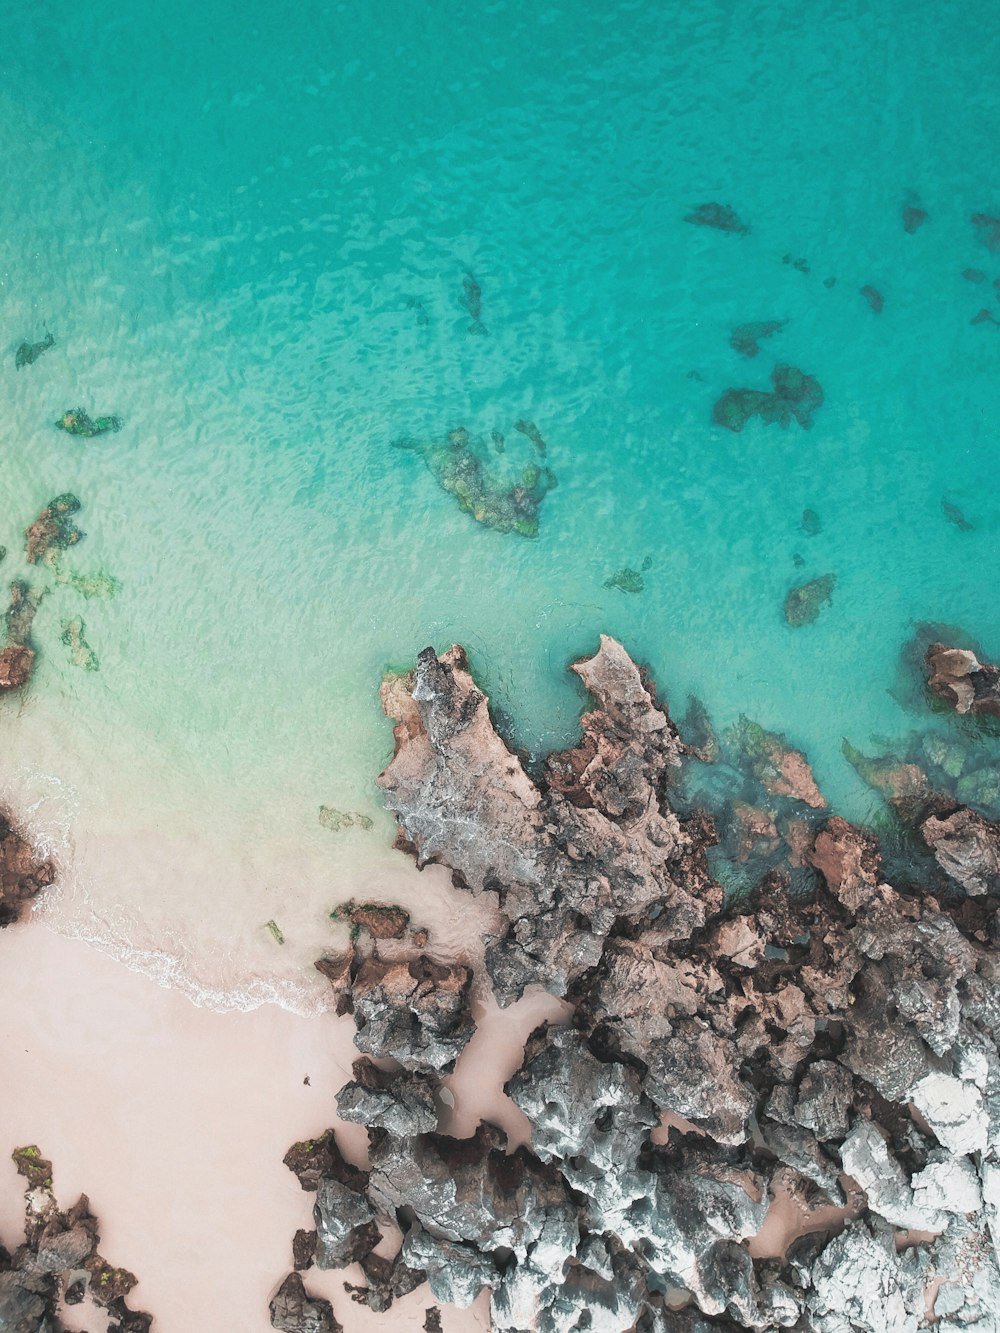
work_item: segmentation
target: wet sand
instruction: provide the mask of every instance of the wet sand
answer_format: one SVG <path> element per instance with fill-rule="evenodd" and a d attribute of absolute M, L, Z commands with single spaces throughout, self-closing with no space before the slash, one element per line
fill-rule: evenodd
<path fill-rule="evenodd" d="M 141 1279 L 129 1302 L 154 1314 L 157 1333 L 198 1333 L 220 1327 L 268 1333 L 268 1298 L 291 1267 L 291 1237 L 299 1227 L 311 1227 L 311 1200 L 281 1161 L 290 1144 L 334 1124 L 335 1092 L 351 1076 L 353 1023 L 328 1013 L 304 1018 L 269 1004 L 249 1013 L 204 1010 L 81 942 L 55 935 L 36 919 L 0 932 L 0 1050 L 5 1086 L 0 1112 L 0 1238 L 9 1245 L 22 1239 L 22 1187 L 8 1156 L 13 1147 L 34 1141 L 53 1162 L 56 1194 L 63 1207 L 85 1191 L 101 1223 L 101 1251 L 110 1262 L 130 1268 Z M 310 1270 L 306 1287 L 331 1299 L 347 1333 L 378 1328 L 420 1329 L 431 1298 L 425 1285 L 379 1317 L 350 1302 L 342 1281 L 362 1281 L 359 1270 L 326 1273 Z M 468 1312 L 444 1310 L 444 1328 L 456 1332 L 489 1327 L 486 1295 Z M 363 1158 L 364 1129 L 347 1125 L 337 1134 L 346 1153 Z M 87 1304 L 73 1313 L 81 1328 L 93 1325 Z M 459 1081 L 456 1113 L 465 1114 Z"/>

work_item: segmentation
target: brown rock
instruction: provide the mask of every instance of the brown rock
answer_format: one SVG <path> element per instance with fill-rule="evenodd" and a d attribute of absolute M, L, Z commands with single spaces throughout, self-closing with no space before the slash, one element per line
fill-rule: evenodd
<path fill-rule="evenodd" d="M 0 651 L 0 691 L 8 692 L 22 688 L 27 682 L 32 674 L 35 658 L 35 653 L 29 646 L 12 644 Z"/>
<path fill-rule="evenodd" d="M 27 905 L 39 891 L 53 882 L 55 872 L 51 861 L 39 861 L 30 844 L 17 833 L 7 819 L 0 813 L 0 927 L 7 926 L 19 919 Z"/>
<path fill-rule="evenodd" d="M 872 899 L 878 879 L 880 856 L 876 839 L 853 826 L 839 816 L 833 816 L 817 834 L 811 851 L 807 853 L 807 860 L 823 877 L 830 891 L 851 914 L 855 914 Z"/>
<path fill-rule="evenodd" d="M 974 652 L 936 643 L 927 648 L 926 659 L 929 673 L 928 686 L 939 697 L 945 700 L 960 714 L 984 714 L 1000 716 L 1000 669 L 996 665 L 980 663 Z"/>

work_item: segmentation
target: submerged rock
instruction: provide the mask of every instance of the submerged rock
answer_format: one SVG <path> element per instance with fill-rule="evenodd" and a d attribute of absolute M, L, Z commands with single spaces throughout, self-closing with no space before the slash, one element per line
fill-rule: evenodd
<path fill-rule="evenodd" d="M 1000 717 L 1000 669 L 996 665 L 981 663 L 973 652 L 933 642 L 927 650 L 928 686 L 932 692 L 952 706 L 958 714 L 989 715 Z"/>
<path fill-rule="evenodd" d="M 832 596 L 836 583 L 836 574 L 828 573 L 791 588 L 786 596 L 784 604 L 784 617 L 791 626 L 798 627 L 816 621 L 823 607 L 832 603 Z"/>
<path fill-rule="evenodd" d="M 537 537 L 539 510 L 544 497 L 556 484 L 556 478 L 548 468 L 530 464 L 524 467 L 516 480 L 499 479 L 487 470 L 484 460 L 486 449 L 484 444 L 475 445 L 465 428 L 457 428 L 444 437 L 425 441 L 405 439 L 395 441 L 395 447 L 418 453 L 439 484 L 456 499 L 461 509 L 485 526 L 504 533 L 514 532 L 525 537 Z"/>
<path fill-rule="evenodd" d="M 878 290 L 869 284 L 867 284 L 860 289 L 860 293 L 865 299 L 872 311 L 877 314 L 881 313 L 884 307 L 884 297 Z"/>
<path fill-rule="evenodd" d="M 731 206 L 714 202 L 699 205 L 689 214 L 683 220 L 696 225 L 739 234 L 747 234 L 750 229 Z"/>
<path fill-rule="evenodd" d="M 34 364 L 45 352 L 53 347 L 55 343 L 54 335 L 47 333 L 45 338 L 33 343 L 23 342 L 17 347 L 15 355 L 15 365 L 17 370 Z"/>
<path fill-rule="evenodd" d="M 978 212 L 971 215 L 971 220 L 979 241 L 991 251 L 1000 252 L 1000 217 Z"/>
<path fill-rule="evenodd" d="M 121 417 L 114 415 L 107 415 L 91 418 L 84 408 L 79 407 L 67 410 L 55 423 L 58 428 L 77 437 L 93 438 L 106 433 L 119 432 L 125 423 Z"/>
<path fill-rule="evenodd" d="M 791 798 L 814 808 L 823 808 L 827 804 L 816 784 L 810 767 L 803 753 L 789 746 L 783 736 L 767 731 L 758 724 L 743 716 L 729 734 L 730 742 L 738 749 L 765 790 L 772 795 Z"/>
<path fill-rule="evenodd" d="M 813 414 L 822 405 L 824 397 L 821 387 L 815 378 L 792 366 L 778 365 L 772 372 L 773 392 L 753 389 L 729 389 L 718 399 L 713 410 L 713 418 L 716 423 L 736 433 L 740 432 L 753 417 L 758 417 L 766 424 L 779 424 L 785 429 L 794 418 L 803 429 L 811 428 Z"/>
<path fill-rule="evenodd" d="M 807 508 L 803 510 L 801 524 L 803 530 L 807 535 L 812 536 L 818 535 L 822 530 L 822 523 L 818 514 L 812 509 Z"/>
<path fill-rule="evenodd" d="M 973 531 L 974 525 L 968 521 L 960 508 L 945 498 L 942 498 L 941 503 L 942 510 L 949 522 L 963 531 Z"/>
<path fill-rule="evenodd" d="M 71 493 L 63 493 L 44 507 L 35 521 L 26 531 L 26 559 L 31 564 L 44 560 L 51 564 L 60 551 L 78 543 L 85 535 L 72 521 L 72 516 L 81 509 L 80 501 Z"/>
<path fill-rule="evenodd" d="M 901 215 L 904 231 L 908 234 L 915 234 L 927 220 L 929 216 L 928 212 L 913 201 L 907 203 L 902 207 Z"/>
<path fill-rule="evenodd" d="M 738 326 L 731 331 L 730 346 L 741 355 L 749 359 L 757 356 L 760 350 L 760 342 L 781 331 L 787 323 L 787 319 L 752 322 Z"/>
<path fill-rule="evenodd" d="M 644 589 L 645 583 L 641 573 L 629 567 L 624 567 L 604 581 L 604 588 L 614 588 L 629 593 L 641 593 Z"/>
<path fill-rule="evenodd" d="M 81 616 L 62 621 L 61 642 L 70 648 L 70 659 L 75 666 L 87 671 L 95 671 L 99 669 L 99 659 L 85 638 L 85 624 Z"/>

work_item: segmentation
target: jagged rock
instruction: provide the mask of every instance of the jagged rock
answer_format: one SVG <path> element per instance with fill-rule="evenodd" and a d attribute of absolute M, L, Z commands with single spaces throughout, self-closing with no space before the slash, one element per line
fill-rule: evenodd
<path fill-rule="evenodd" d="M 648 1130 L 659 1122 L 659 1115 L 641 1093 L 641 1079 L 635 1070 L 618 1063 L 598 1061 L 590 1051 L 582 1034 L 570 1028 L 551 1029 L 545 1023 L 527 1038 L 522 1066 L 504 1089 L 533 1124 L 533 1149 L 543 1161 L 583 1156 L 596 1166 L 610 1171 L 635 1161 Z"/>
<path fill-rule="evenodd" d="M 366 931 L 375 940 L 401 939 L 405 936 L 410 920 L 409 913 L 400 907 L 377 903 L 357 903 L 352 900 L 339 906 L 331 915 L 338 919 L 346 920 Z"/>
<path fill-rule="evenodd" d="M 833 816 L 816 835 L 812 848 L 808 853 L 808 861 L 823 877 L 829 890 L 853 916 L 874 898 L 880 867 L 880 856 L 876 840 L 837 816 Z"/>
<path fill-rule="evenodd" d="M 409 1231 L 404 1241 L 402 1252 L 405 1263 L 412 1268 L 424 1272 L 433 1297 L 443 1303 L 467 1309 L 485 1287 L 494 1285 L 499 1279 L 498 1269 L 490 1257 L 474 1246 L 437 1238 L 419 1227 Z"/>
<path fill-rule="evenodd" d="M 294 1233 L 292 1245 L 294 1268 L 298 1271 L 303 1271 L 312 1266 L 315 1259 L 318 1237 L 316 1231 L 308 1231 L 304 1229 L 299 1229 Z"/>
<path fill-rule="evenodd" d="M 20 918 L 26 907 L 39 892 L 53 882 L 55 874 L 53 863 L 47 860 L 40 860 L 28 842 L 18 834 L 4 814 L 0 812 L 0 928 L 11 924 Z"/>
<path fill-rule="evenodd" d="M 788 745 L 784 737 L 769 731 L 745 717 L 741 717 L 739 723 L 732 729 L 731 736 L 733 742 L 757 779 L 769 794 L 797 800 L 813 808 L 825 808 L 826 802 L 819 790 L 804 754 Z"/>
<path fill-rule="evenodd" d="M 548 758 L 543 789 L 533 781 L 493 729 L 485 697 L 472 682 L 464 652 L 455 646 L 439 660 L 430 649 L 420 654 L 415 672 L 385 682 L 382 702 L 395 725 L 396 757 L 378 780 L 400 825 L 403 846 L 413 849 L 419 865 L 446 858 L 463 888 L 497 891 L 510 926 L 487 950 L 487 964 L 500 1004 L 507 1004 L 533 982 L 560 994 L 599 959 L 603 938 L 620 917 L 641 914 L 654 903 L 665 903 L 678 936 L 685 936 L 721 904 L 721 890 L 711 880 L 701 851 L 711 834 L 684 826 L 659 795 L 685 750 L 676 729 L 657 704 L 651 687 L 619 644 L 603 635 L 598 654 L 573 666 L 598 703 L 582 720 L 583 738 L 577 746 Z"/>
<path fill-rule="evenodd" d="M 930 795 L 930 786 L 925 773 L 915 763 L 902 761 L 891 756 L 872 758 L 865 755 L 845 739 L 842 745 L 844 755 L 866 783 L 882 793 L 892 806 L 905 818 L 911 817 L 922 809 Z"/>
<path fill-rule="evenodd" d="M 309 1296 L 298 1273 L 292 1272 L 284 1280 L 270 1303 L 271 1326 L 282 1333 L 342 1333 L 342 1327 L 336 1319 L 331 1304 L 322 1298 Z"/>
<path fill-rule="evenodd" d="M 337 1095 L 338 1116 L 344 1120 L 386 1130 L 400 1138 L 436 1130 L 438 1115 L 435 1097 L 441 1082 L 435 1075 L 422 1071 L 385 1072 L 367 1059 L 356 1060 L 353 1066 L 354 1080 L 345 1085 Z"/>
<path fill-rule="evenodd" d="M 810 1327 L 816 1333 L 916 1333 L 923 1313 L 923 1288 L 908 1277 L 897 1255 L 891 1231 L 875 1233 L 862 1222 L 854 1222 L 822 1251 L 812 1270 L 812 1289 L 807 1299 Z"/>
<path fill-rule="evenodd" d="M 932 692 L 947 702 L 960 714 L 985 714 L 1000 716 L 1000 669 L 996 665 L 980 663 L 975 653 L 933 642 L 927 650 L 928 685 Z"/>
<path fill-rule="evenodd" d="M 363 1287 L 354 1287 L 345 1283 L 345 1290 L 351 1292 L 353 1300 L 366 1306 L 377 1314 L 389 1310 L 395 1299 L 406 1295 L 424 1282 L 425 1276 L 422 1270 L 410 1268 L 404 1261 L 401 1253 L 390 1259 L 371 1253 L 360 1260 L 361 1267 L 369 1285 Z"/>
<path fill-rule="evenodd" d="M 812 426 L 812 416 L 825 400 L 818 380 L 795 367 L 780 364 L 771 372 L 773 391 L 742 388 L 726 390 L 717 401 L 713 410 L 713 421 L 736 433 L 740 433 L 752 418 L 758 417 L 766 424 L 777 424 L 786 429 L 793 419 L 805 430 Z"/>
<path fill-rule="evenodd" d="M 374 958 L 365 960 L 354 976 L 351 993 L 357 1029 L 355 1044 L 366 1053 L 390 1056 L 409 1069 L 428 1067 L 441 1071 L 449 1071 L 473 1033 L 469 995 L 472 977 L 471 969 L 461 964 L 442 965 L 423 955 L 409 962 L 383 962 Z"/>
<path fill-rule="evenodd" d="M 890 1152 L 885 1138 L 871 1121 L 858 1119 L 840 1149 L 843 1170 L 865 1191 L 869 1208 L 897 1229 L 940 1230 L 946 1221 L 939 1209 L 919 1205 L 904 1172 Z"/>
<path fill-rule="evenodd" d="M 943 871 L 972 896 L 1000 892 L 1000 822 L 990 822 L 970 809 L 960 808 L 944 819 L 931 815 L 921 826 L 921 833 Z"/>
<path fill-rule="evenodd" d="M 853 1102 L 854 1090 L 852 1075 L 843 1066 L 827 1060 L 813 1062 L 806 1070 L 799 1085 L 792 1115 L 796 1123 L 814 1132 L 820 1141 L 844 1138 L 848 1129 L 848 1112 Z"/>

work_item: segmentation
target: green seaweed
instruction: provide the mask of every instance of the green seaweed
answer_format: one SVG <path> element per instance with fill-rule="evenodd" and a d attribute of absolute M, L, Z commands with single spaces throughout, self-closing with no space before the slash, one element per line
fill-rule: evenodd
<path fill-rule="evenodd" d="M 96 598 L 111 599 L 117 596 L 122 590 L 122 583 L 111 574 L 101 571 L 91 574 L 84 574 L 72 571 L 66 571 L 57 567 L 55 581 L 58 585 L 71 587 L 86 599 Z"/>
<path fill-rule="evenodd" d="M 832 595 L 836 582 L 836 574 L 830 573 L 791 588 L 786 596 L 784 604 L 784 616 L 789 625 L 797 627 L 810 623 L 816 620 L 823 606 L 832 603 Z"/>
<path fill-rule="evenodd" d="M 276 942 L 280 945 L 285 944 L 285 937 L 275 921 L 272 919 L 265 922 L 265 927 L 270 933 Z"/>
<path fill-rule="evenodd" d="M 556 478 L 548 468 L 532 465 L 525 467 L 519 481 L 500 480 L 486 469 L 480 452 L 486 453 L 485 443 L 474 443 L 465 428 L 457 428 L 444 437 L 423 441 L 401 439 L 394 442 L 395 447 L 417 453 L 443 489 L 454 496 L 460 508 L 484 526 L 502 533 L 515 533 L 528 538 L 537 537 L 539 525 L 538 512 L 545 495 L 556 485 Z"/>
<path fill-rule="evenodd" d="M 337 832 L 356 825 L 366 831 L 373 827 L 373 821 L 370 816 L 360 812 L 352 811 L 342 811 L 321 804 L 319 808 L 319 824 L 331 831 Z"/>
<path fill-rule="evenodd" d="M 61 642 L 71 649 L 71 660 L 75 666 L 87 671 L 99 670 L 99 661 L 96 654 L 85 639 L 85 623 L 80 616 L 62 622 Z"/>
<path fill-rule="evenodd" d="M 643 591 L 645 584 L 642 575 L 630 567 L 623 567 L 605 581 L 603 587 L 608 588 L 616 588 L 627 593 L 639 593 Z"/>
<path fill-rule="evenodd" d="M 84 408 L 78 407 L 66 411 L 54 424 L 58 428 L 74 436 L 85 438 L 93 438 L 106 433 L 120 431 L 125 423 L 122 418 L 116 415 L 107 415 L 91 418 Z"/>

